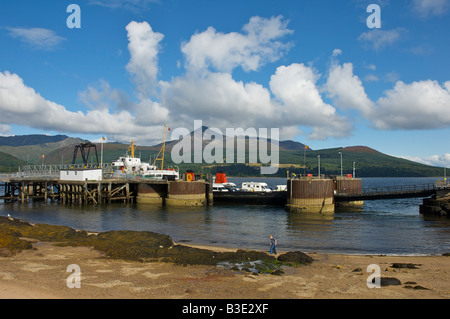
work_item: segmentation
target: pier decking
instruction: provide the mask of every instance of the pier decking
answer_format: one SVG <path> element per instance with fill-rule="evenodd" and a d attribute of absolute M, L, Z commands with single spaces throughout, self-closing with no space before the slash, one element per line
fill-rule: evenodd
<path fill-rule="evenodd" d="M 109 204 L 113 202 L 134 203 L 139 198 L 140 185 L 146 185 L 146 188 L 157 189 L 154 195 L 161 199 L 162 205 L 167 202 L 171 205 L 186 206 L 191 206 L 212 204 L 212 189 L 209 182 L 204 180 L 199 180 L 190 182 L 182 181 L 174 181 L 150 179 L 140 179 L 136 177 L 132 179 L 114 179 L 110 178 L 99 181 L 88 180 L 84 181 L 68 181 L 57 178 L 37 178 L 10 176 L 0 177 L 0 186 L 4 186 L 4 194 L 0 194 L 0 200 L 7 202 L 14 202 L 27 203 L 33 200 L 53 201 L 57 200 L 62 203 L 67 204 Z M 183 186 L 185 183 L 189 183 L 189 187 Z M 186 191 L 180 191 L 180 187 Z"/>

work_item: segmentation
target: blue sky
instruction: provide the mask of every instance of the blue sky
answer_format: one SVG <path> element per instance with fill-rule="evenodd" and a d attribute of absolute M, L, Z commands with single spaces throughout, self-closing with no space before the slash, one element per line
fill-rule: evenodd
<path fill-rule="evenodd" d="M 292 139 L 316 149 L 364 144 L 385 153 L 442 166 L 445 153 L 450 164 L 450 39 L 450 0 L 253 1 L 125 0 L 44 1 L 6 0 L 0 3 L 0 135 L 15 135 L 37 133 L 71 135 L 95 140 L 105 135 L 109 141 L 127 142 L 134 138 L 139 146 L 161 142 L 163 125 L 193 129 L 194 120 L 202 120 L 205 126 L 221 128 L 280 128 L 281 139 Z M 370 4 L 380 5 L 381 28 L 368 28 L 367 19 L 372 13 L 366 10 Z M 73 11 L 67 12 L 69 4 L 79 5 L 81 28 L 69 28 L 66 21 Z"/>

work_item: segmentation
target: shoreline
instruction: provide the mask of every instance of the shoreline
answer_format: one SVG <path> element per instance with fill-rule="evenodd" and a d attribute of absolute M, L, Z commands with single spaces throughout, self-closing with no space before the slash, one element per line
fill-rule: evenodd
<path fill-rule="evenodd" d="M 338 253 L 330 252 L 312 251 L 310 252 L 301 250 L 304 253 L 310 255 L 331 255 L 350 256 L 373 257 L 436 257 L 445 256 L 450 253 L 450 252 L 446 252 L 430 254 L 411 254 L 407 253 L 403 254 L 379 253 L 358 253 L 336 252 Z M 220 252 L 234 252 L 241 248 L 234 248 L 223 246 L 219 246 L 204 244 L 192 244 L 184 242 L 174 242 L 175 244 L 190 247 L 202 249 L 206 249 L 215 251 Z M 292 250 L 279 249 L 277 246 L 278 255 L 285 253 Z M 255 249 L 250 249 L 255 251 L 264 252 L 269 252 L 269 245 L 267 250 Z M 450 259 L 449 261 L 449 267 L 450 265 Z"/>
<path fill-rule="evenodd" d="M 217 266 L 189 265 L 185 266 L 164 262 L 139 262 L 105 258 L 103 254 L 89 247 L 56 246 L 51 242 L 35 241 L 33 250 L 27 250 L 10 257 L 0 257 L 0 299 L 234 299 L 349 299 L 450 299 L 450 258 L 445 256 L 389 256 L 330 254 L 307 254 L 315 260 L 310 264 L 297 267 L 283 266 L 284 274 L 280 276 L 267 274 L 256 275 L 243 271 L 236 271 Z M 384 286 L 379 289 L 368 289 L 367 279 L 370 274 L 365 269 L 372 264 L 379 265 L 381 278 L 396 278 L 401 284 Z M 67 267 L 73 264 L 79 265 L 81 272 L 81 289 L 69 289 L 66 281 L 72 273 L 67 271 Z M 180 244 L 184 246 L 228 252 L 237 251 L 231 248 Z M 413 268 L 393 268 L 394 262 L 417 266 Z"/>
<path fill-rule="evenodd" d="M 301 250 L 304 254 L 323 254 L 332 255 L 355 256 L 375 256 L 406 257 L 411 257 L 444 256 L 450 254 L 450 251 L 443 252 L 439 253 L 427 254 L 415 254 L 405 253 L 401 254 L 387 253 L 355 253 L 341 252 L 315 251 L 310 251 L 310 252 Z M 210 250 L 217 252 L 234 252 L 239 249 L 250 250 L 261 252 L 269 252 L 269 243 L 267 250 L 246 248 L 235 248 L 224 246 L 211 245 L 204 243 L 194 243 L 182 241 L 178 241 L 173 240 L 173 244 L 189 247 Z M 79 229 L 71 227 L 76 231 L 79 232 L 85 231 L 88 235 L 97 235 L 103 232 L 95 231 Z M 278 255 L 285 253 L 292 250 L 279 249 L 277 246 Z M 30 225 L 35 226 L 37 223 L 28 222 Z M 164 235 L 171 236 L 168 234 L 161 234 Z M 65 225 L 58 225 L 61 226 L 67 226 Z"/>
<path fill-rule="evenodd" d="M 32 226 L 25 221 L 3 218 L 4 241 L 15 234 L 20 242 L 31 245 L 13 255 L 0 251 L 0 299 L 234 299 L 284 299 L 288 300 L 305 299 L 450 299 L 450 259 L 449 255 L 419 256 L 336 254 L 315 252 L 303 254 L 297 251 L 308 262 L 283 263 L 272 258 L 264 267 L 276 267 L 267 272 L 251 270 L 270 252 L 259 250 L 244 250 L 227 247 L 171 241 L 172 246 L 167 246 L 166 254 L 145 257 L 151 247 L 162 248 L 163 243 L 168 244 L 168 236 L 154 233 L 149 237 L 147 232 L 140 233 L 114 232 L 113 236 L 129 236 L 120 238 L 94 232 L 98 237 L 87 245 L 78 245 L 76 240 L 72 242 L 68 238 L 85 240 L 87 231 L 71 229 L 65 226 L 40 225 Z M 139 253 L 142 258 L 128 259 L 131 255 L 116 255 L 125 248 Z M 216 263 L 213 258 L 225 255 L 230 256 L 246 256 L 239 259 Z M 368 287 L 368 280 L 374 277 L 373 270 L 380 281 L 377 288 Z M 109 249 L 95 249 L 93 243 L 104 244 L 109 237 Z M 183 252 L 184 259 L 165 259 Z M 277 257 L 294 252 L 278 249 Z M 199 263 L 206 255 L 213 262 Z M 8 234 L 8 224 L 14 232 Z M 78 283 L 79 287 L 72 288 L 74 283 Z M 257 259 L 249 259 L 256 254 Z"/>

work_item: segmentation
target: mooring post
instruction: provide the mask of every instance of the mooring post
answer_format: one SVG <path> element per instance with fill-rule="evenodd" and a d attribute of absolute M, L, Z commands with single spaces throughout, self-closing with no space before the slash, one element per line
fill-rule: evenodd
<path fill-rule="evenodd" d="M 97 182 L 97 189 L 98 195 L 97 193 L 98 199 L 97 204 L 101 204 L 102 201 L 101 182 Z"/>
<path fill-rule="evenodd" d="M 19 194 L 21 203 L 24 203 L 25 201 L 25 196 L 24 191 L 25 183 L 23 182 L 20 183 Z"/>

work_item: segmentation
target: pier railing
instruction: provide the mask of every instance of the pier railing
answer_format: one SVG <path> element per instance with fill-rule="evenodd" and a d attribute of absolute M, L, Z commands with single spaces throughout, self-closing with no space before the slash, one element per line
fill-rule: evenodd
<path fill-rule="evenodd" d="M 426 183 L 428 184 L 408 185 L 396 185 L 392 186 L 374 187 L 368 187 L 362 188 L 361 194 L 365 195 L 376 194 L 394 194 L 409 193 L 413 193 L 425 191 L 431 191 L 436 189 L 436 185 L 433 183 Z"/>
<path fill-rule="evenodd" d="M 20 166 L 17 172 L 8 174 L 8 177 L 12 179 L 24 179 L 47 178 L 59 178 L 61 170 L 74 169 L 81 169 L 85 168 L 92 169 L 99 168 L 99 165 L 95 164 L 73 164 L 61 164 L 59 165 L 32 165 Z M 112 169 L 112 164 L 103 164 L 102 169 L 104 174 L 111 173 Z"/>
<path fill-rule="evenodd" d="M 435 183 L 426 183 L 428 184 L 405 185 L 384 186 L 380 187 L 365 187 L 361 189 L 348 189 L 342 192 L 335 195 L 335 199 L 338 201 L 359 200 L 368 200 L 383 199 L 398 198 L 421 197 L 426 197 L 430 196 L 435 193 L 436 189 L 440 187 Z"/>

